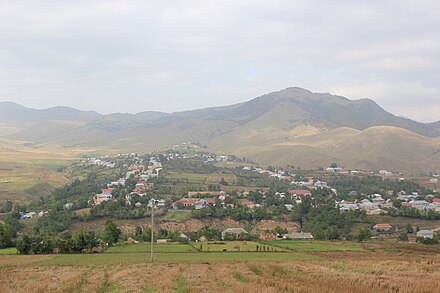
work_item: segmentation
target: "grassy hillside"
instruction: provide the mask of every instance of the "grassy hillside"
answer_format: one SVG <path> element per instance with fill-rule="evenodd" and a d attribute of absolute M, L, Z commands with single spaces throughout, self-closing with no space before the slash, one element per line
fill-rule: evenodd
<path fill-rule="evenodd" d="M 0 117 L 0 136 L 29 141 L 41 145 L 60 145 L 67 150 L 90 149 L 101 153 L 116 152 L 150 152 L 163 147 L 190 141 L 200 143 L 215 151 L 249 157 L 260 163 L 270 165 L 294 165 L 306 168 L 314 168 L 326 166 L 332 162 L 336 162 L 348 168 L 377 169 L 387 169 L 406 172 L 420 172 L 439 171 L 440 149 L 439 139 L 440 131 L 440 123 L 421 123 L 393 115 L 387 112 L 370 99 L 353 100 L 329 94 L 315 93 L 299 88 L 289 88 L 267 94 L 240 104 L 173 113 L 143 112 L 136 114 L 119 114 L 101 115 L 94 112 L 83 112 L 73 109 L 60 107 L 43 110 L 30 109 L 11 103 L 0 103 L 0 113 L 5 113 L 6 117 Z"/>
<path fill-rule="evenodd" d="M 339 128 L 331 130 L 309 135 L 299 135 L 291 130 L 273 129 L 261 132 L 237 132 L 228 134 L 228 139 L 216 139 L 211 146 L 218 151 L 224 149 L 240 156 L 246 156 L 264 164 L 281 165 L 289 164 L 306 168 L 327 167 L 332 161 L 348 168 L 379 169 L 386 168 L 412 174 L 422 172 L 438 170 L 440 162 L 440 139 L 425 137 L 397 127 L 382 126 L 369 128 L 363 131 L 347 128 Z M 227 144 L 231 140 L 235 141 L 235 145 Z"/>
<path fill-rule="evenodd" d="M 0 141 L 0 202 L 6 200 L 10 200 L 22 202 L 28 202 L 41 196 L 45 196 L 51 193 L 55 187 L 59 187 L 67 183 L 67 178 L 61 173 L 56 171 L 58 168 L 69 165 L 72 161 L 76 160 L 73 153 L 65 153 L 63 149 L 53 147 L 37 148 L 29 146 L 26 143 L 14 141 Z"/>

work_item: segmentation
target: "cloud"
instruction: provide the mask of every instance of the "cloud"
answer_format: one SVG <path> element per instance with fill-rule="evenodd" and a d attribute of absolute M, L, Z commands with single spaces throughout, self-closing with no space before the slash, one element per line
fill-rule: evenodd
<path fill-rule="evenodd" d="M 375 100 L 389 111 L 423 121 L 439 120 L 440 58 L 440 3 L 436 1 L 290 1 L 115 1 L 29 1 L 0 1 L 0 100 L 13 100 L 28 106 L 41 107 L 68 105 L 82 109 L 93 109 L 102 112 L 135 112 L 147 110 L 174 111 L 240 102 L 268 92 L 291 86 L 298 86 L 321 92 L 329 92 L 354 98 L 368 97 Z"/>

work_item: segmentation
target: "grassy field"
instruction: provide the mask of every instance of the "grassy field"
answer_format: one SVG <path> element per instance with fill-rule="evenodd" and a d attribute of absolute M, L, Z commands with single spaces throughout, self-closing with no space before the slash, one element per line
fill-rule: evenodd
<path fill-rule="evenodd" d="M 144 251 L 145 245 L 128 245 L 115 247 L 102 254 L 50 255 L 10 255 L 0 252 L 0 292 L 244 292 L 420 292 L 440 292 L 440 246 L 426 246 L 411 244 L 380 242 L 368 243 L 363 247 L 356 243 L 311 242 L 292 242 L 298 251 L 272 252 L 176 252 L 191 246 L 176 244 L 164 244 L 167 248 L 155 255 L 156 263 L 149 263 L 149 254 Z M 339 245 L 341 250 L 333 249 Z"/>
<path fill-rule="evenodd" d="M 106 253 L 145 253 L 150 251 L 150 243 L 141 243 L 137 244 L 125 244 L 112 247 L 106 250 Z M 160 244 L 156 243 L 154 246 L 154 251 L 158 253 L 169 253 L 192 252 L 198 251 L 188 244 L 176 244 L 172 243 L 172 244 L 168 243 Z"/>
<path fill-rule="evenodd" d="M 209 175 L 205 183 L 206 185 L 213 184 L 219 184 L 220 181 L 223 177 L 224 179 L 224 180 L 230 184 L 231 184 L 237 181 L 237 177 L 234 174 L 230 173 L 213 173 Z"/>
<path fill-rule="evenodd" d="M 266 242 L 267 244 L 272 245 L 276 247 L 291 251 L 300 252 L 348 252 L 365 251 L 362 246 L 358 243 L 331 242 L 309 241 L 302 241 L 276 240 Z"/>
<path fill-rule="evenodd" d="M 16 248 L 6 248 L 4 249 L 0 249 L 0 255 L 10 255 L 17 254 L 17 252 Z"/>
<path fill-rule="evenodd" d="M 191 218 L 191 211 L 184 210 L 181 210 L 177 211 L 170 211 L 166 212 L 163 216 L 160 217 L 161 220 L 168 221 L 172 221 L 181 222 Z"/>
<path fill-rule="evenodd" d="M 206 180 L 208 177 L 208 175 L 204 174 L 193 173 L 177 172 L 168 172 L 170 173 L 166 174 L 166 178 L 173 180 L 173 179 L 186 180 L 187 180 L 187 183 L 194 184 L 203 184 Z"/>
<path fill-rule="evenodd" d="M 67 183 L 66 177 L 61 173 L 57 172 L 58 168 L 66 166 L 77 159 L 71 154 L 62 149 L 53 147 L 41 148 L 29 146 L 22 142 L 8 141 L 0 141 L 0 202 L 3 200 L 13 200 L 19 202 L 29 202 L 32 198 L 47 195 L 52 187 L 58 187 Z"/>
<path fill-rule="evenodd" d="M 228 252 L 232 251 L 239 252 L 237 251 L 244 252 L 254 252 L 257 250 L 257 246 L 263 246 L 259 243 L 250 241 L 235 241 L 233 242 L 203 242 L 194 244 L 195 247 L 201 251 L 206 252 L 217 252 L 228 251 Z M 285 249 L 278 248 L 269 244 L 265 244 L 265 245 L 269 251 L 282 251 Z"/>

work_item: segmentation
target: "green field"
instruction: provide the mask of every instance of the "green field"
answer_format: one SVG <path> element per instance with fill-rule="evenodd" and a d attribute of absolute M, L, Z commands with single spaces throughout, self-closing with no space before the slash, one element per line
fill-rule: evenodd
<path fill-rule="evenodd" d="M 205 252 L 221 252 L 225 251 L 229 252 L 233 251 L 234 252 L 257 252 L 257 246 L 266 246 L 268 251 L 284 251 L 284 249 L 278 248 L 273 246 L 269 244 L 265 244 L 263 245 L 259 243 L 250 241 L 234 241 L 232 242 L 207 242 L 195 243 L 194 246 L 199 250 Z"/>
<path fill-rule="evenodd" d="M 165 253 L 155 253 L 154 258 L 156 263 L 217 263 L 240 262 L 276 262 L 300 260 L 302 261 L 316 259 L 319 257 L 302 253 L 288 252 L 205 252 L 194 252 L 190 253 L 186 252 L 177 252 Z M 130 253 L 125 253 L 80 254 L 46 255 L 42 256 L 34 255 L 18 255 L 13 257 L 20 263 L 29 261 L 28 266 L 77 266 L 100 265 L 116 265 L 150 263 L 150 253 Z M 0 255 L 0 268 L 17 265 L 15 263 L 9 262 L 1 257 L 7 255 Z"/>
<path fill-rule="evenodd" d="M 175 211 L 170 211 L 166 212 L 163 216 L 160 216 L 160 219 L 166 221 L 170 221 L 181 222 L 191 218 L 191 215 L 192 211 L 188 210 L 173 210 Z"/>
<path fill-rule="evenodd" d="M 205 174 L 192 173 L 180 172 L 169 172 L 169 173 L 165 175 L 165 177 L 172 180 L 174 179 L 183 180 L 187 180 L 187 183 L 198 184 L 203 184 L 206 180 L 209 177 Z"/>
<path fill-rule="evenodd" d="M 8 255 L 17 254 L 17 252 L 16 248 L 6 248 L 4 249 L 0 249 L 0 255 Z"/>
<path fill-rule="evenodd" d="M 283 240 L 275 240 L 266 242 L 267 244 L 271 245 L 291 251 L 298 252 L 347 252 L 354 251 L 352 252 L 361 251 L 365 251 L 362 246 L 358 243 L 336 242 L 332 242 L 324 241 L 326 242 L 316 241 L 305 241 Z"/>
<path fill-rule="evenodd" d="M 143 253 L 150 252 L 150 243 L 140 243 L 138 244 L 128 244 L 118 245 L 110 248 L 106 250 L 106 253 Z M 154 251 L 158 253 L 172 253 L 193 252 L 197 252 L 194 248 L 187 244 L 176 244 L 172 243 L 160 244 L 155 243 L 154 247 Z"/>

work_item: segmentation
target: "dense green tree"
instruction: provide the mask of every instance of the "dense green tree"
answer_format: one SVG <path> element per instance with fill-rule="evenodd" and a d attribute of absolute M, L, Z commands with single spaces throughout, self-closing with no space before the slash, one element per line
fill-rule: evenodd
<path fill-rule="evenodd" d="M 32 246 L 32 239 L 26 234 L 22 236 L 17 240 L 16 247 L 19 254 L 28 254 L 31 252 Z"/>
<path fill-rule="evenodd" d="M 364 228 L 359 230 L 356 236 L 357 240 L 360 242 L 368 241 L 372 236 L 372 233 L 369 229 L 365 228 Z"/>
<path fill-rule="evenodd" d="M 414 229 L 412 225 L 408 223 L 405 228 L 406 232 L 411 234 L 414 233 Z"/>
<path fill-rule="evenodd" d="M 398 239 L 400 241 L 408 241 L 408 235 L 406 231 L 403 231 L 399 234 Z"/>
<path fill-rule="evenodd" d="M 10 247 L 12 244 L 13 231 L 10 225 L 0 223 L 0 248 L 3 248 Z"/>
<path fill-rule="evenodd" d="M 105 228 L 102 236 L 102 240 L 106 243 L 111 246 L 112 245 L 115 243 L 117 243 L 122 232 L 114 222 L 110 220 L 107 220 L 105 224 Z"/>

